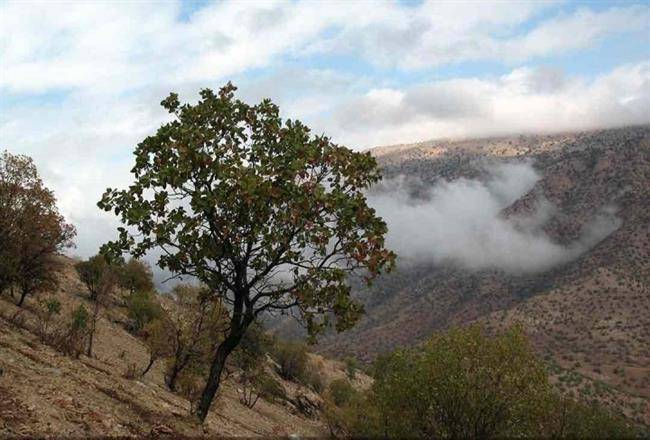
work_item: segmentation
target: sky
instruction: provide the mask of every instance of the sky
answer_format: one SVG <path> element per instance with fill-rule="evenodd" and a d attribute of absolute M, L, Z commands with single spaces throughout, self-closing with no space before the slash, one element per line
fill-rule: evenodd
<path fill-rule="evenodd" d="M 195 102 L 202 87 L 217 89 L 229 80 L 239 87 L 239 97 L 252 103 L 268 97 L 278 104 L 284 117 L 303 120 L 316 133 L 330 135 L 334 141 L 358 150 L 380 145 L 415 142 L 439 138 L 549 132 L 650 123 L 650 2 L 557 2 L 301 1 L 141 1 L 37 2 L 0 0 L 0 148 L 33 157 L 47 185 L 55 191 L 62 213 L 78 228 L 76 255 L 93 255 L 100 244 L 114 236 L 116 219 L 95 207 L 106 187 L 127 187 L 134 146 L 168 119 L 159 102 L 174 90 L 183 101 Z"/>

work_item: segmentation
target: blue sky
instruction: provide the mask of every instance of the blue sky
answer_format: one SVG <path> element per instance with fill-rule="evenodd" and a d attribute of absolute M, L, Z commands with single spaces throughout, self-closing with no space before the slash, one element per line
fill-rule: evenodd
<path fill-rule="evenodd" d="M 286 117 L 300 118 L 315 130 L 355 149 L 449 137 L 548 132 L 646 123 L 650 121 L 650 2 L 538 2 L 325 1 L 71 2 L 17 2 L 0 0 L 0 148 L 33 156 L 43 176 L 56 193 L 63 212 L 80 227 L 79 254 L 91 254 L 115 225 L 93 206 L 107 186 L 127 186 L 133 146 L 160 125 L 167 117 L 158 104 L 170 91 L 178 91 L 184 100 L 195 100 L 201 87 L 217 88 L 230 79 L 238 85 L 241 98 L 252 101 L 271 96 Z"/>

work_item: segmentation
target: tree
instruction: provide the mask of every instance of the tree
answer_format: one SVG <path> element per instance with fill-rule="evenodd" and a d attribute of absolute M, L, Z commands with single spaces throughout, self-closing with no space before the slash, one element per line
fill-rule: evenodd
<path fill-rule="evenodd" d="M 173 330 L 173 336 L 170 342 L 174 347 L 166 377 L 166 382 L 170 390 L 175 391 L 177 382 L 182 373 L 189 368 L 193 370 L 196 376 L 203 365 L 210 362 L 209 356 L 213 353 L 215 345 L 223 339 L 223 333 L 227 326 L 226 311 L 221 302 L 212 298 L 205 286 L 194 286 L 186 284 L 178 284 L 172 291 L 172 299 L 175 307 L 168 309 L 169 322 Z"/>
<path fill-rule="evenodd" d="M 93 302 L 93 311 L 90 322 L 88 343 L 86 355 L 91 358 L 97 322 L 100 310 L 102 306 L 107 306 L 110 301 L 110 295 L 117 283 L 116 268 L 110 265 L 103 255 L 98 254 L 85 261 L 78 262 L 75 267 L 81 280 L 87 287 L 90 294 L 90 298 Z"/>
<path fill-rule="evenodd" d="M 149 351 L 150 359 L 148 364 L 141 375 L 144 376 L 151 368 L 156 360 L 174 355 L 174 345 L 172 342 L 174 339 L 174 329 L 169 320 L 165 317 L 161 317 L 150 322 L 143 329 L 145 343 Z"/>
<path fill-rule="evenodd" d="M 56 207 L 56 200 L 53 193 L 45 187 L 31 158 L 20 155 L 13 155 L 5 150 L 0 157 L 0 293 L 10 287 L 19 289 L 20 295 L 17 306 L 22 306 L 25 298 L 36 292 L 50 289 L 56 286 L 58 280 L 56 274 L 60 266 L 56 257 L 58 253 L 67 248 L 72 247 L 75 230 L 73 226 L 66 223 Z"/>
<path fill-rule="evenodd" d="M 132 296 L 135 292 L 148 293 L 154 291 L 153 275 L 150 267 L 147 263 L 131 257 L 128 262 L 120 267 L 118 273 L 120 287 L 127 289 Z"/>
<path fill-rule="evenodd" d="M 131 321 L 129 324 L 129 330 L 136 332 L 141 330 L 150 322 L 163 317 L 163 311 L 156 298 L 156 294 L 148 291 L 137 291 L 126 297 L 126 305 L 129 317 Z"/>
<path fill-rule="evenodd" d="M 129 251 L 136 259 L 155 247 L 162 251 L 157 264 L 179 276 L 193 276 L 207 286 L 211 295 L 230 305 L 230 328 L 214 354 L 208 379 L 197 409 L 198 418 L 204 421 L 219 384 L 226 359 L 237 346 L 249 325 L 262 313 L 295 310 L 312 339 L 331 323 L 340 331 L 351 327 L 360 317 L 362 306 L 351 297 L 348 276 L 357 275 L 369 284 L 381 271 L 392 267 L 395 255 L 384 247 L 385 224 L 367 204 L 364 190 L 381 179 L 375 159 L 368 153 L 358 153 L 333 143 L 326 136 L 312 136 L 310 129 L 298 121 L 281 120 L 277 106 L 267 99 L 256 105 L 249 105 L 234 97 L 235 87 L 228 83 L 217 94 L 205 88 L 197 105 L 181 105 L 177 94 L 172 93 L 161 103 L 173 116 L 173 120 L 161 126 L 155 135 L 147 137 L 135 150 L 134 183 L 126 190 L 107 189 L 98 205 L 101 209 L 114 212 L 127 227 L 120 227 L 118 240 L 105 244 L 102 251 L 115 256 Z"/>
<path fill-rule="evenodd" d="M 115 280 L 115 275 L 106 258 L 102 254 L 98 254 L 89 258 L 85 261 L 81 261 L 75 264 L 75 268 L 81 281 L 85 284 L 88 290 L 91 300 L 95 301 L 98 296 L 105 287 L 108 280 Z"/>

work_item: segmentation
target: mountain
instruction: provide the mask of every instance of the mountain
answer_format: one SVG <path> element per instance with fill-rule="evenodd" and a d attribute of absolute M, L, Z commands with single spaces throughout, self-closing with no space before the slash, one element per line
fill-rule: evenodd
<path fill-rule="evenodd" d="M 650 228 L 650 126 L 571 133 L 425 142 L 417 144 L 375 148 L 371 152 L 377 158 L 389 183 L 401 178 L 411 182 L 407 191 L 416 204 L 457 192 L 445 190 L 462 182 L 469 189 L 489 180 L 489 168 L 513 163 L 531 167 L 537 176 L 532 185 L 500 207 L 497 221 L 509 222 L 513 230 L 524 228 L 530 219 L 538 223 L 534 232 L 523 236 L 532 246 L 520 248 L 517 255 L 502 255 L 511 248 L 490 254 L 495 264 L 462 264 L 463 260 L 476 261 L 472 253 L 478 253 L 494 238 L 476 233 L 475 247 L 461 251 L 445 241 L 445 228 L 457 229 L 456 224 L 433 225 L 412 217 L 424 213 L 404 205 L 397 205 L 412 228 L 399 236 L 410 245 L 421 248 L 419 254 L 411 255 L 407 246 L 396 271 L 380 279 L 369 289 L 358 288 L 356 294 L 365 302 L 366 314 L 356 327 L 342 334 L 328 334 L 319 342 L 318 351 L 330 356 L 355 355 L 367 363 L 379 354 L 399 347 L 416 345 L 436 331 L 480 321 L 490 330 L 521 322 L 537 350 L 554 369 L 559 386 L 588 398 L 595 397 L 613 404 L 640 422 L 650 424 Z M 539 253 L 535 245 L 541 240 L 545 248 L 567 250 L 552 263 L 537 270 L 511 270 L 496 261 L 508 257 L 515 266 L 520 259 L 522 268 Z M 611 221 L 605 233 L 587 238 L 599 220 L 606 217 Z M 432 258 L 425 257 L 430 228 L 437 228 L 438 238 L 430 243 Z M 292 325 L 286 324 L 277 331 L 284 334 L 298 334 Z M 477 203 L 459 196 L 457 205 Z M 450 247 L 440 256 L 436 244 Z M 389 218 L 397 208 L 384 210 Z"/>

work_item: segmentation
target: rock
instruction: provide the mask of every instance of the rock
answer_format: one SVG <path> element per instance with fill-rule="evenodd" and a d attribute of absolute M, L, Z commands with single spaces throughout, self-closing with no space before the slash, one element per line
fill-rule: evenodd
<path fill-rule="evenodd" d="M 318 412 L 320 408 L 320 404 L 316 400 L 305 394 L 298 394 L 292 402 L 295 406 L 299 412 L 308 417 L 312 418 L 316 417 Z"/>
<path fill-rule="evenodd" d="M 163 436 L 167 435 L 170 436 L 174 435 L 174 431 L 170 428 L 167 426 L 160 424 L 159 425 L 155 425 L 151 430 L 150 432 L 150 436 L 155 437 Z"/>

